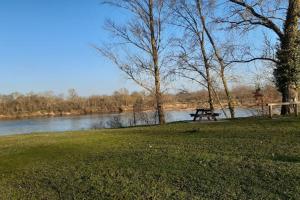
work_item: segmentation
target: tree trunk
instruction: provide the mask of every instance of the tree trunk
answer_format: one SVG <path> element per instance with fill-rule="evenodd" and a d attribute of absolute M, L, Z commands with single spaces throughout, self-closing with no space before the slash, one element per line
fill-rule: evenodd
<path fill-rule="evenodd" d="M 149 25 L 151 37 L 152 56 L 154 69 L 155 87 L 156 106 L 159 120 L 159 124 L 165 124 L 165 117 L 164 113 L 163 102 L 160 83 L 160 71 L 158 63 L 158 51 L 156 42 L 154 25 L 153 8 L 153 0 L 148 0 L 149 6 Z"/>
<path fill-rule="evenodd" d="M 229 111 L 230 109 L 231 118 L 235 118 L 234 106 L 233 103 L 231 94 L 228 87 L 227 81 L 225 77 L 225 68 L 226 66 L 223 59 L 220 54 L 213 38 L 206 26 L 206 24 L 204 16 L 202 14 L 202 9 L 200 0 L 196 0 L 197 8 L 201 19 L 202 25 L 207 36 L 213 48 L 214 52 L 215 55 L 217 59 L 221 69 L 220 72 L 220 74 L 225 92 L 226 94 L 228 105 Z"/>
<path fill-rule="evenodd" d="M 210 67 L 211 69 L 209 62 L 205 48 L 204 33 L 205 32 L 200 32 L 202 33 L 198 33 L 198 37 L 200 45 L 201 53 L 201 54 L 203 58 L 205 70 L 206 75 L 206 79 L 208 92 L 208 102 L 211 110 L 213 111 L 214 109 L 213 97 L 212 92 L 213 87 L 212 86 L 212 82 L 210 72 Z"/>
<path fill-rule="evenodd" d="M 226 78 L 225 77 L 224 70 L 222 67 L 220 75 L 222 80 L 223 85 L 226 95 L 228 103 L 228 107 L 230 112 L 231 118 L 235 118 L 235 113 L 234 106 L 232 98 L 231 93 L 229 90 Z"/>
<path fill-rule="evenodd" d="M 222 104 L 218 94 L 213 87 L 213 92 L 218 103 L 219 104 L 222 111 L 225 117 L 228 118 L 228 116 Z"/>
<path fill-rule="evenodd" d="M 285 89 L 282 93 L 282 102 L 289 102 L 289 98 L 288 89 Z M 290 107 L 287 105 L 283 105 L 281 108 L 281 115 L 285 115 L 290 113 Z"/>
<path fill-rule="evenodd" d="M 213 97 L 211 96 L 213 96 L 212 93 L 212 84 L 210 72 L 210 68 L 208 67 L 206 67 L 207 84 L 208 91 L 209 101 L 209 105 L 211 110 L 213 111 L 214 109 Z"/>
<path fill-rule="evenodd" d="M 212 82 L 210 72 L 210 67 L 211 69 L 209 62 L 205 47 L 205 40 L 204 31 L 200 31 L 202 32 L 198 32 L 197 35 L 199 41 L 201 52 L 201 54 L 203 58 L 205 70 L 206 76 L 207 85 L 208 93 L 208 98 L 209 96 L 208 102 L 211 110 L 213 111 L 214 109 L 213 97 L 212 92 L 213 87 L 212 86 Z M 197 6 L 198 11 L 198 12 L 201 19 L 201 10 L 199 6 Z M 198 2 L 197 0 L 197 5 L 199 5 Z"/>
<path fill-rule="evenodd" d="M 279 90 L 282 94 L 282 101 L 287 102 L 291 101 L 291 97 L 289 92 L 289 88 L 293 85 L 297 86 L 299 80 L 298 74 L 299 68 L 298 70 L 296 65 L 294 56 L 300 53 L 296 51 L 298 51 L 299 47 L 299 28 L 298 24 L 299 22 L 300 4 L 300 0 L 289 0 L 289 4 L 286 19 L 284 26 L 284 34 L 280 41 L 281 43 L 280 49 L 278 50 L 277 55 L 279 62 L 276 69 L 275 68 L 274 74 L 276 78 L 276 83 Z M 282 106 L 281 111 L 281 115 L 289 114 L 290 112 L 289 106 Z"/>

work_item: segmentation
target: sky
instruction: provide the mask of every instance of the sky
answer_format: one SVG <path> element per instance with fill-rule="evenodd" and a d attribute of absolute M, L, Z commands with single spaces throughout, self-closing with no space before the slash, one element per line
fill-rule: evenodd
<path fill-rule="evenodd" d="M 0 0 L 0 94 L 8 94 L 14 92 L 19 92 L 23 93 L 52 91 L 57 94 L 66 93 L 70 88 L 74 88 L 80 95 L 87 96 L 95 94 L 111 94 L 116 90 L 122 88 L 126 88 L 130 91 L 142 90 L 132 82 L 128 80 L 124 74 L 115 66 L 99 54 L 91 45 L 100 45 L 104 41 L 110 40 L 110 36 L 103 28 L 105 20 L 109 18 L 119 22 L 124 16 L 119 16 L 119 11 L 114 8 L 102 5 L 99 0 Z M 242 71 L 238 72 L 240 76 L 245 72 L 244 68 Z M 189 82 L 187 90 L 193 88 Z M 186 83 L 182 83 L 183 84 L 186 89 Z M 181 87 L 181 83 L 176 86 Z"/>
<path fill-rule="evenodd" d="M 100 4 L 100 0 L 0 0 L 0 94 L 6 94 L 17 91 L 22 93 L 52 91 L 58 94 L 65 93 L 71 88 L 75 88 L 79 94 L 85 96 L 95 94 L 110 94 L 115 90 L 125 87 L 135 90 L 140 89 L 132 83 L 114 66 L 100 55 L 92 46 L 100 44 L 103 39 L 108 37 L 107 33 L 103 30 L 103 25 L 106 18 L 116 16 L 116 10 Z"/>

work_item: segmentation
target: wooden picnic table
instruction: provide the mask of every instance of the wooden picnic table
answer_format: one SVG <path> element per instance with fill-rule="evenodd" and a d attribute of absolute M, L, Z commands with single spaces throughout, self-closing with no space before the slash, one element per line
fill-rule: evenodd
<path fill-rule="evenodd" d="M 202 120 L 203 117 L 207 117 L 208 120 L 214 119 L 212 120 L 217 121 L 217 118 L 215 118 L 221 114 L 213 112 L 213 110 L 209 109 L 198 108 L 195 113 L 190 114 L 191 116 L 192 118 L 193 116 L 193 121 L 196 121 L 198 117 L 200 121 L 201 120 Z"/>

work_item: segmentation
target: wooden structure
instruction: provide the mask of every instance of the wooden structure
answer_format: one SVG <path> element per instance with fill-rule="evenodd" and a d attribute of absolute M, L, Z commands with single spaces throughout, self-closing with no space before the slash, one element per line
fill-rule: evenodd
<path fill-rule="evenodd" d="M 299 112 L 298 114 L 298 106 L 300 103 L 300 102 L 285 102 L 281 103 L 270 103 L 266 105 L 269 107 L 269 117 L 272 118 L 273 116 L 273 107 L 275 106 L 279 106 L 288 105 L 293 106 L 295 115 L 298 116 Z"/>
<path fill-rule="evenodd" d="M 217 121 L 217 118 L 216 117 L 220 115 L 219 113 L 215 113 L 210 109 L 196 109 L 196 112 L 189 115 L 192 117 L 193 117 L 193 121 L 196 121 L 198 117 L 200 121 L 201 120 L 202 120 L 203 117 L 207 117 L 208 120 L 214 119 L 212 120 Z"/>

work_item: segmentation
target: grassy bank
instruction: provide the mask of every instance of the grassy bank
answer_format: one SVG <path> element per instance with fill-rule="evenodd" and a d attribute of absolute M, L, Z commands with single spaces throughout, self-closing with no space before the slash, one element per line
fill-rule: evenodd
<path fill-rule="evenodd" d="M 0 199 L 300 199 L 300 119 L 291 118 L 289 119 L 262 120 L 248 119 L 224 122 L 208 123 L 180 123 L 163 126 L 93 131 L 40 134 L 0 137 Z"/>

